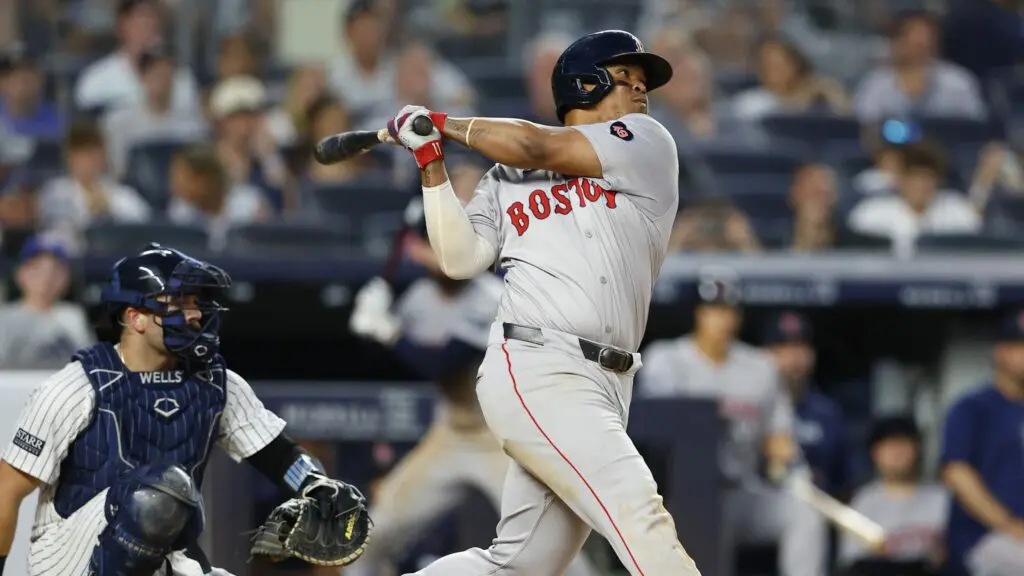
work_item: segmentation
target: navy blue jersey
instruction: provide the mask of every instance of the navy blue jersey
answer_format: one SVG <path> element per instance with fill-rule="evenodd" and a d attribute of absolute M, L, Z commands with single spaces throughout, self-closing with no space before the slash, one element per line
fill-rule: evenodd
<path fill-rule="evenodd" d="M 846 487 L 849 479 L 849 466 L 848 433 L 842 412 L 837 403 L 823 394 L 809 390 L 795 406 L 796 416 L 794 436 L 805 456 L 807 462 L 814 473 L 816 483 L 828 492 L 836 492 Z"/>

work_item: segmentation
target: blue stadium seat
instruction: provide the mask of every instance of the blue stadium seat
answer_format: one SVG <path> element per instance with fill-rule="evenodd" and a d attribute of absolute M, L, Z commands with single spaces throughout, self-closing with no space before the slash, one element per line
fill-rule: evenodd
<path fill-rule="evenodd" d="M 957 251 L 980 252 L 1018 252 L 1024 248 L 1024 237 L 1017 235 L 973 234 L 925 234 L 918 237 L 916 244 L 919 252 L 944 252 Z"/>
<path fill-rule="evenodd" d="M 62 143 L 58 141 L 48 140 L 40 140 L 35 143 L 34 148 L 25 167 L 31 172 L 43 175 L 52 176 L 63 172 L 64 162 L 64 156 Z"/>
<path fill-rule="evenodd" d="M 208 252 L 209 237 L 206 231 L 199 227 L 190 227 L 163 221 L 153 221 L 148 223 L 134 224 L 104 223 L 89 227 L 85 233 L 86 246 L 89 253 L 107 255 L 120 255 L 139 251 L 152 241 L 178 249 L 190 254 Z"/>
<path fill-rule="evenodd" d="M 387 212 L 402 212 L 412 197 L 409 193 L 395 188 L 388 182 L 360 180 L 352 183 L 314 185 L 310 190 L 318 206 L 326 213 L 332 215 L 347 215 L 354 221 L 360 221 L 368 214 Z"/>
<path fill-rule="evenodd" d="M 383 211 L 366 215 L 361 222 L 361 242 L 363 247 L 369 255 L 377 257 L 385 257 L 391 249 L 393 243 L 399 232 L 404 226 L 403 211 Z"/>
<path fill-rule="evenodd" d="M 1019 223 L 1024 223 L 1024 197 L 1016 196 L 1011 196 L 998 193 L 993 195 L 987 207 L 987 212 L 993 216 L 997 215 Z"/>
<path fill-rule="evenodd" d="M 782 249 L 787 247 L 792 239 L 793 227 L 793 223 L 792 219 L 783 217 L 784 218 L 757 218 L 752 220 L 752 224 L 758 240 L 763 247 L 769 249 Z"/>
<path fill-rule="evenodd" d="M 734 205 L 752 218 L 777 220 L 782 219 L 788 219 L 792 217 L 792 210 L 789 204 L 788 195 L 784 193 L 760 192 L 756 190 L 746 193 L 735 193 L 730 195 Z"/>
<path fill-rule="evenodd" d="M 727 173 L 717 173 L 715 177 L 715 184 L 718 191 L 734 198 L 741 196 L 770 196 L 780 198 L 784 203 L 793 179 L 792 175 L 784 173 L 780 174 L 771 173 L 757 174 L 741 173 L 737 174 Z"/>
<path fill-rule="evenodd" d="M 939 141 L 951 149 L 967 146 L 978 147 L 1001 136 L 999 128 L 994 122 L 955 118 L 922 118 L 920 122 L 924 133 L 928 138 Z"/>
<path fill-rule="evenodd" d="M 497 67 L 470 73 L 470 80 L 477 91 L 481 100 L 486 101 L 492 99 L 506 99 L 516 97 L 521 97 L 525 95 L 525 88 L 523 76 L 520 72 L 502 67 Z"/>
<path fill-rule="evenodd" d="M 712 172 L 722 174 L 783 174 L 792 175 L 798 167 L 804 163 L 804 159 L 798 150 L 790 149 L 784 145 L 765 150 L 741 146 L 731 146 L 713 145 L 702 148 L 701 154 L 706 164 Z"/>
<path fill-rule="evenodd" d="M 329 223 L 306 220 L 249 224 L 235 227 L 228 231 L 225 251 L 230 254 L 245 257 L 259 256 L 296 258 L 351 255 L 358 249 L 350 226 L 344 220 L 336 219 Z"/>
<path fill-rule="evenodd" d="M 855 118 L 838 116 L 833 114 L 824 114 L 774 115 L 763 118 L 761 124 L 764 130 L 773 137 L 804 142 L 812 146 L 823 155 L 845 154 L 854 153 L 861 149 L 861 127 Z"/>
<path fill-rule="evenodd" d="M 890 238 L 886 237 L 859 233 L 842 227 L 836 234 L 836 249 L 842 249 L 864 251 L 890 251 L 892 248 L 892 242 Z"/>
<path fill-rule="evenodd" d="M 124 179 L 126 183 L 132 186 L 145 198 L 156 207 L 165 207 L 170 197 L 169 181 L 171 161 L 176 151 L 185 144 L 178 141 L 154 141 L 133 146 L 129 151 Z"/>
<path fill-rule="evenodd" d="M 755 75 L 747 73 L 727 73 L 720 73 L 715 75 L 715 82 L 720 92 L 725 96 L 731 96 L 752 88 L 757 87 L 758 81 Z"/>

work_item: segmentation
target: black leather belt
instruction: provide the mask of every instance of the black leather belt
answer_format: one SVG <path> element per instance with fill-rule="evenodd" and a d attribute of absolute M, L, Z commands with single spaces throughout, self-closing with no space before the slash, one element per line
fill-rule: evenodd
<path fill-rule="evenodd" d="M 633 355 L 627 352 L 616 348 L 603 346 L 599 344 L 582 338 L 578 338 L 579 346 L 585 359 L 596 363 L 606 370 L 617 372 L 627 372 L 633 364 Z M 503 323 L 503 332 L 506 339 L 522 341 L 531 343 L 541 346 L 545 345 L 542 329 L 509 323 Z"/>

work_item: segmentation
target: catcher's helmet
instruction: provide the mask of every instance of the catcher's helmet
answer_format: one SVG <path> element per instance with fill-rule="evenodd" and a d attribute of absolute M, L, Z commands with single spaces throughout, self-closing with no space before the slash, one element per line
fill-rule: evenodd
<path fill-rule="evenodd" d="M 224 292 L 231 284 L 230 277 L 220 268 L 190 257 L 179 251 L 152 243 L 138 255 L 122 259 L 114 265 L 108 284 L 102 289 L 101 300 L 108 307 L 114 326 L 119 326 L 121 313 L 128 307 L 144 310 L 160 317 L 164 343 L 168 351 L 188 361 L 207 363 L 213 359 L 219 348 L 220 340 L 218 332 L 220 322 L 219 313 L 227 309 L 219 305 Z M 202 316 L 198 326 L 191 325 L 186 319 L 184 310 L 167 301 L 188 295 L 198 295 L 197 307 Z"/>
<path fill-rule="evenodd" d="M 639 65 L 645 70 L 647 92 L 651 91 L 666 84 L 672 76 L 672 68 L 669 62 L 660 56 L 646 52 L 640 40 L 631 33 L 619 30 L 606 30 L 587 35 L 572 43 L 559 57 L 552 74 L 552 88 L 558 118 L 562 123 L 569 109 L 593 107 L 610 93 L 614 85 L 610 75 L 604 67 L 612 64 L 631 63 Z M 594 85 L 589 89 L 585 88 L 584 84 Z"/>

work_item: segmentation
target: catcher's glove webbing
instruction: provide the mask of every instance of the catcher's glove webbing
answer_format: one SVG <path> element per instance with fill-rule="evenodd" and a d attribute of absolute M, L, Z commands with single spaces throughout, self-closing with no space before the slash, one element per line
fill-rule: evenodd
<path fill-rule="evenodd" d="M 365 550 L 369 539 L 370 522 L 364 498 L 356 487 L 318 475 L 302 489 L 301 496 L 289 500 L 274 509 L 255 535 L 251 552 L 253 557 L 264 557 L 275 562 L 291 558 L 297 558 L 310 564 L 324 566 L 344 566 L 357 560 Z"/>

